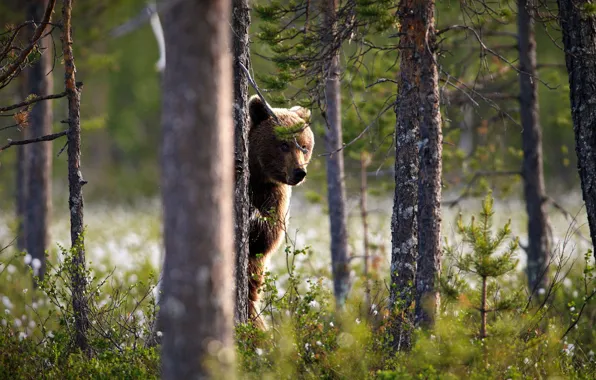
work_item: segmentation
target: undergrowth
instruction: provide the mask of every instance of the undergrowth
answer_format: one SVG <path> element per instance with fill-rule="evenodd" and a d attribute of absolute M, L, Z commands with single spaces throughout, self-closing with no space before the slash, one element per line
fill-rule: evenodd
<path fill-rule="evenodd" d="M 445 260 L 440 284 L 442 301 L 435 327 L 431 330 L 414 329 L 414 346 L 410 352 L 392 352 L 391 345 L 392 317 L 405 311 L 389 309 L 387 276 L 379 272 L 371 274 L 370 304 L 365 304 L 363 276 L 355 275 L 351 294 L 343 310 L 337 312 L 327 276 L 314 277 L 307 267 L 311 249 L 288 245 L 285 250 L 286 267 L 276 273 L 268 272 L 262 294 L 262 314 L 268 325 L 267 331 L 260 331 L 248 324 L 236 327 L 236 366 L 239 378 L 254 379 L 367 379 L 437 378 L 510 379 L 557 377 L 591 379 L 596 371 L 595 350 L 596 333 L 592 327 L 596 319 L 594 265 L 591 251 L 575 264 L 563 243 L 551 263 L 550 287 L 528 294 L 525 273 L 513 269 L 516 255 L 520 254 L 508 225 L 491 232 L 492 204 L 486 200 L 478 222 L 458 223 L 459 240 L 445 243 Z M 90 357 L 78 351 L 73 343 L 74 331 L 68 274 L 70 253 L 62 247 L 41 282 L 33 289 L 31 279 L 37 264 L 29 256 L 19 253 L 9 255 L 8 248 L 0 252 L 0 298 L 3 308 L 0 314 L 0 379 L 58 378 L 63 379 L 94 378 L 150 379 L 159 377 L 159 347 L 156 343 L 155 318 L 158 312 L 156 279 L 149 264 L 142 264 L 138 270 L 125 273 L 93 270 L 99 266 L 89 263 L 88 280 Z M 482 302 L 482 283 L 486 285 L 486 303 Z M 501 243 L 512 243 L 500 250 Z M 487 322 L 483 330 L 483 313 Z"/>

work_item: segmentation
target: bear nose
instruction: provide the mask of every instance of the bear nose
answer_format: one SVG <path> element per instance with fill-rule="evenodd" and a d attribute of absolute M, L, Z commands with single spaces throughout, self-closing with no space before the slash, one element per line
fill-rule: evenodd
<path fill-rule="evenodd" d="M 294 169 L 293 175 L 296 181 L 298 182 L 302 181 L 305 177 L 307 173 L 304 169 L 300 168 L 296 169 Z"/>

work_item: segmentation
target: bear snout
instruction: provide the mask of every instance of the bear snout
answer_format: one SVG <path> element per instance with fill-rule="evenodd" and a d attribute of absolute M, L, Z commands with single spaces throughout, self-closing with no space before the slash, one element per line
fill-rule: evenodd
<path fill-rule="evenodd" d="M 307 173 L 304 169 L 300 168 L 296 168 L 298 169 L 294 169 L 292 176 L 292 181 L 294 184 L 298 184 L 306 177 Z"/>

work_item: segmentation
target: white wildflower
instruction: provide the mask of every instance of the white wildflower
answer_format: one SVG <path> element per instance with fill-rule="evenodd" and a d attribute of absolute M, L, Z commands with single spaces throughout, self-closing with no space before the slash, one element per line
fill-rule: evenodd
<path fill-rule="evenodd" d="M 525 363 L 523 364 L 529 365 L 527 364 L 531 364 L 531 360 L 530 359 L 526 357 L 523 362 Z"/>
<path fill-rule="evenodd" d="M 255 351 L 257 355 L 261 356 L 263 354 L 263 350 L 259 348 L 256 348 Z"/>
<path fill-rule="evenodd" d="M 21 331 L 18 336 L 19 336 L 19 340 L 21 341 L 27 337 L 27 334 L 26 333 Z"/>
<path fill-rule="evenodd" d="M 566 343 L 568 344 L 565 344 L 563 350 L 562 350 L 567 356 L 573 355 L 573 352 L 575 348 L 575 345 L 570 343 Z"/>
<path fill-rule="evenodd" d="M 362 321 L 358 318 L 356 318 L 355 322 L 357 323 L 355 324 L 360 324 L 361 322 Z"/>
<path fill-rule="evenodd" d="M 12 309 L 13 305 L 9 298 L 7 296 L 3 296 L 2 298 L 2 302 L 4 306 L 8 309 Z"/>
<path fill-rule="evenodd" d="M 322 342 L 320 341 L 316 341 L 316 343 L 318 346 L 322 346 Z"/>
<path fill-rule="evenodd" d="M 32 257 L 31 255 L 27 253 L 24 257 L 24 263 L 28 265 L 31 263 Z"/>
<path fill-rule="evenodd" d="M 157 331 L 156 333 L 157 337 L 162 337 L 163 335 L 162 331 Z"/>
<path fill-rule="evenodd" d="M 26 288 L 25 289 L 24 287 L 23 292 L 25 295 L 28 291 L 28 289 Z"/>
<path fill-rule="evenodd" d="M 40 260 L 38 258 L 34 258 L 31 263 L 31 265 L 33 269 L 34 275 L 37 275 L 41 266 L 42 265 Z"/>
<path fill-rule="evenodd" d="M 7 270 L 9 274 L 14 274 L 16 270 L 16 267 L 15 266 L 11 264 L 12 265 L 8 265 L 6 269 Z"/>
<path fill-rule="evenodd" d="M 573 307 L 569 307 L 571 308 L 569 309 L 571 313 L 572 312 L 575 311 L 575 307 L 571 306 Z"/>
<path fill-rule="evenodd" d="M 544 295 L 546 292 L 547 291 L 543 288 L 539 288 L 538 290 L 538 294 L 540 295 Z"/>
<path fill-rule="evenodd" d="M 14 326 L 17 328 L 20 328 L 22 326 L 22 322 L 19 318 L 15 318 L 14 322 Z"/>

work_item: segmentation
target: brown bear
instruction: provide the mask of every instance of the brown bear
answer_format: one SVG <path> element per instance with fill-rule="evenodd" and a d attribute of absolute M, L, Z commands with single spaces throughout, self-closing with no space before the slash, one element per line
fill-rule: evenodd
<path fill-rule="evenodd" d="M 268 111 L 268 106 L 256 95 L 250 99 L 248 104 L 250 120 L 249 141 L 249 163 L 250 173 L 249 192 L 251 205 L 249 235 L 249 262 L 248 266 L 249 286 L 249 316 L 255 325 L 263 330 L 264 326 L 256 307 L 259 297 L 259 290 L 263 283 L 263 269 L 266 258 L 278 249 L 285 235 L 292 186 L 302 183 L 307 173 L 306 168 L 310 160 L 314 144 L 314 136 L 309 124 L 311 114 L 309 110 L 298 106 L 287 109 L 271 109 L 278 119 L 279 125 Z"/>

